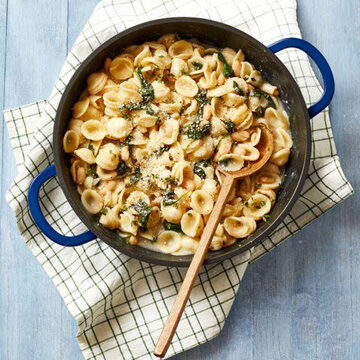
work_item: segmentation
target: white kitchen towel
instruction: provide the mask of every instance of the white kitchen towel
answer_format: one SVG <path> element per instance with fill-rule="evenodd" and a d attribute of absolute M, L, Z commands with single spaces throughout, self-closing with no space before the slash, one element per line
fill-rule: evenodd
<path fill-rule="evenodd" d="M 103 42 L 126 28 L 148 20 L 173 16 L 190 16 L 208 18 L 226 23 L 245 31 L 267 45 L 285 37 L 301 37 L 296 17 L 296 0 L 133 0 L 103 0 L 98 4 L 67 58 L 54 88 L 48 100 L 6 111 L 4 113 L 19 172 L 7 195 L 7 200 L 15 214 L 20 233 L 57 288 L 78 325 L 78 342 L 86 359 L 153 359 L 152 351 L 184 275 L 185 269 L 170 268 L 143 263 L 121 254 L 99 240 L 74 248 L 67 248 L 54 244 L 41 233 L 30 216 L 27 201 L 27 191 L 34 177 L 53 162 L 52 141 L 53 123 L 59 101 L 68 81 L 84 59 Z M 236 295 L 241 280 L 248 263 L 262 255 L 351 194 L 352 188 L 345 178 L 338 161 L 327 109 L 311 120 L 312 134 L 312 153 L 309 174 L 301 195 L 290 214 L 271 236 L 253 250 L 216 265 L 204 267 L 196 284 L 172 344 L 168 352 L 168 357 L 207 341 L 219 334 Z M 59 186 L 58 179 L 54 178 L 45 184 L 40 196 L 43 211 L 52 226 L 66 235 L 77 234 L 86 230 L 69 206 Z M 320 97 L 322 90 L 314 75 L 306 55 L 298 50 L 290 49 L 278 55 L 295 77 L 309 106 Z"/>

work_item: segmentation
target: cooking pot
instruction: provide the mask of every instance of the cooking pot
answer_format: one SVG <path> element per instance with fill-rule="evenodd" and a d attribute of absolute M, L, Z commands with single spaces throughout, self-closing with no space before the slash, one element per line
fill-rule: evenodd
<path fill-rule="evenodd" d="M 276 202 L 271 212 L 271 221 L 259 222 L 256 231 L 248 237 L 218 251 L 208 253 L 204 264 L 215 263 L 239 254 L 265 240 L 276 228 L 290 211 L 299 196 L 308 172 L 311 149 L 311 140 L 310 119 L 323 110 L 331 101 L 334 91 L 334 79 L 328 63 L 319 51 L 306 41 L 296 38 L 286 38 L 267 47 L 249 35 L 233 27 L 214 21 L 197 18 L 176 17 L 151 21 L 130 28 L 116 35 L 97 48 L 78 68 L 69 82 L 63 94 L 58 107 L 54 125 L 53 137 L 54 163 L 39 174 L 34 179 L 29 189 L 28 200 L 30 211 L 35 222 L 39 228 L 49 239 L 63 246 L 78 246 L 98 238 L 117 250 L 129 256 L 146 262 L 168 266 L 189 266 L 192 255 L 177 256 L 155 252 L 135 245 L 131 245 L 115 231 L 103 227 L 98 221 L 98 217 L 89 214 L 84 208 L 70 173 L 69 163 L 62 146 L 62 141 L 68 123 L 71 118 L 71 110 L 86 85 L 86 80 L 89 75 L 102 67 L 105 58 L 110 57 L 129 45 L 152 41 L 167 33 L 176 33 L 183 38 L 195 38 L 204 43 L 221 48 L 227 47 L 243 50 L 248 61 L 254 64 L 268 82 L 277 86 L 286 111 L 289 117 L 293 142 L 290 158 L 286 166 L 284 180 Z M 64 236 L 53 229 L 46 220 L 40 209 L 38 196 L 41 185 L 56 174 L 61 187 L 69 203 L 77 215 L 90 231 L 74 236 Z M 321 73 L 324 85 L 324 93 L 319 101 L 307 109 L 298 85 L 283 63 L 274 54 L 290 47 L 301 49 L 313 59 Z"/>

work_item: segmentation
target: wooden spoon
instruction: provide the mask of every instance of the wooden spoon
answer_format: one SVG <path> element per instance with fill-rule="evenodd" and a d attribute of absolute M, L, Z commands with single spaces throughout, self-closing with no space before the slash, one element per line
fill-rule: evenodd
<path fill-rule="evenodd" d="M 236 182 L 236 180 L 250 175 L 262 168 L 269 159 L 273 150 L 273 137 L 271 131 L 264 126 L 261 126 L 261 137 L 257 147 L 260 153 L 259 159 L 251 163 L 251 167 L 247 167 L 235 172 L 227 172 L 220 165 L 217 169 L 226 175 L 223 182 L 218 198 L 202 234 L 198 247 L 194 255 L 183 282 L 157 343 L 154 351 L 154 355 L 163 359 L 171 342 L 189 297 L 194 284 L 209 248 L 212 239 L 220 219 L 222 213 L 232 189 Z"/>

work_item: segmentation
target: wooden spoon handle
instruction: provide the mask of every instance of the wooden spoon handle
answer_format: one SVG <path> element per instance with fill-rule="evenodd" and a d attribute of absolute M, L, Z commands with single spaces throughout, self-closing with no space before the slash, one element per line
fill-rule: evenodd
<path fill-rule="evenodd" d="M 200 240 L 198 248 L 195 253 L 178 294 L 173 305 L 164 327 L 159 338 L 154 351 L 154 355 L 163 359 L 171 342 L 191 292 L 193 286 L 207 253 L 214 233 L 220 220 L 221 215 L 233 186 L 235 183 L 235 179 L 231 176 L 226 176 L 223 183 L 217 200 L 203 232 Z"/>

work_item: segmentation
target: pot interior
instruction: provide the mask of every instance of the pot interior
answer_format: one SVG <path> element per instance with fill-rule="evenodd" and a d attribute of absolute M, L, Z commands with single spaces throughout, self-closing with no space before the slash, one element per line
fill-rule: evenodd
<path fill-rule="evenodd" d="M 258 222 L 257 230 L 247 238 L 219 251 L 210 251 L 207 255 L 205 263 L 214 263 L 236 255 L 262 241 L 272 232 L 288 213 L 298 196 L 307 173 L 310 153 L 310 134 L 309 119 L 306 107 L 298 86 L 286 68 L 276 56 L 262 44 L 248 35 L 236 29 L 226 25 L 208 20 L 192 18 L 171 18 L 149 22 L 136 26 L 117 35 L 106 42 L 97 49 L 83 62 L 70 81 L 61 99 L 57 113 L 54 128 L 54 147 L 55 163 L 60 183 L 65 194 L 70 204 L 85 225 L 107 244 L 131 257 L 144 261 L 169 266 L 186 266 L 190 263 L 192 256 L 176 256 L 159 253 L 137 246 L 129 245 L 114 232 L 100 225 L 95 217 L 85 211 L 83 207 L 78 193 L 71 177 L 66 155 L 62 149 L 62 140 L 67 124 L 71 117 L 71 109 L 85 87 L 88 75 L 102 67 L 106 57 L 110 57 L 127 46 L 153 40 L 167 33 L 176 33 L 183 38 L 195 38 L 201 42 L 221 48 L 230 47 L 235 50 L 242 49 L 247 60 L 254 64 L 257 69 L 261 71 L 265 79 L 279 88 L 281 98 L 290 120 L 292 137 L 294 142 L 290 158 L 285 169 L 285 173 L 282 188 L 279 192 L 277 201 L 271 212 L 269 221 Z"/>

